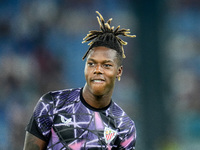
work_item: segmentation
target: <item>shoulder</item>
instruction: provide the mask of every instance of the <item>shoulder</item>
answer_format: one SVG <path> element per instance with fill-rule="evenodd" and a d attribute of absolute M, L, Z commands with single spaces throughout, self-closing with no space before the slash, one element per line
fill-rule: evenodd
<path fill-rule="evenodd" d="M 122 140 L 122 141 L 128 138 L 132 139 L 134 142 L 136 138 L 136 128 L 134 120 L 128 116 L 124 110 L 117 104 L 114 102 L 113 102 L 110 108 L 113 116 L 115 119 L 118 130 L 119 128 L 119 133 L 120 137 Z"/>
<path fill-rule="evenodd" d="M 52 98 L 54 101 L 58 101 L 60 102 L 65 101 L 66 103 L 66 101 L 70 103 L 71 102 L 77 101 L 81 98 L 80 97 L 81 88 L 78 88 L 74 89 L 67 89 L 55 91 L 51 91 L 50 94 Z"/>
<path fill-rule="evenodd" d="M 57 109 L 57 110 L 70 105 L 76 103 L 80 101 L 80 96 L 81 88 L 77 88 L 75 89 L 66 89 L 62 90 L 54 91 L 49 92 L 45 97 L 48 95 L 52 96 L 51 97 L 51 102 L 48 103 L 51 103 L 53 107 Z"/>
<path fill-rule="evenodd" d="M 74 95 L 74 96 L 78 94 L 80 94 L 81 88 L 74 88 L 72 89 L 66 89 L 54 91 L 51 91 L 50 93 L 54 98 L 56 96 L 61 98 L 63 96 L 69 96 Z"/>
<path fill-rule="evenodd" d="M 61 107 L 65 104 L 66 105 L 71 104 L 69 103 L 74 103 L 74 102 L 79 100 L 81 88 L 77 88 L 75 89 L 66 89 L 54 91 L 50 91 L 50 92 L 44 94 L 39 100 L 35 108 L 36 112 L 38 109 L 38 111 L 45 108 L 49 110 L 51 110 L 55 108 L 56 105 L 56 108 Z"/>
<path fill-rule="evenodd" d="M 69 99 L 69 100 L 78 96 L 80 96 L 80 94 L 81 88 L 78 88 L 74 89 L 66 89 L 54 91 L 50 91 L 50 92 L 44 94 L 40 99 L 40 101 L 47 102 L 45 103 L 50 103 L 54 102 L 58 100 L 64 100 Z"/>
<path fill-rule="evenodd" d="M 135 124 L 133 120 L 133 119 L 130 118 L 126 113 L 117 103 L 113 102 L 111 106 L 110 107 L 110 112 L 112 112 L 113 117 L 120 122 L 124 122 L 120 125 L 128 126 L 127 125 L 131 126 L 135 126 Z"/>

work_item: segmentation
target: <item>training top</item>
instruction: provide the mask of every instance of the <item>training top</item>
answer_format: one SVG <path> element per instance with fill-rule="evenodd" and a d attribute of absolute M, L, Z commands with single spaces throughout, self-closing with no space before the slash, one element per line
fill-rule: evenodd
<path fill-rule="evenodd" d="M 119 150 L 123 149 L 128 150 L 135 150 L 136 134 L 136 130 L 134 122 L 129 118 L 126 114 L 116 103 L 112 101 L 107 107 L 101 109 L 97 109 L 90 106 L 84 99 L 82 95 L 82 88 L 76 89 L 69 89 L 51 92 L 49 92 L 40 98 L 35 108 L 32 116 L 29 123 L 25 130 L 48 143 L 47 149 L 50 150 L 112 150 L 116 149 Z"/>

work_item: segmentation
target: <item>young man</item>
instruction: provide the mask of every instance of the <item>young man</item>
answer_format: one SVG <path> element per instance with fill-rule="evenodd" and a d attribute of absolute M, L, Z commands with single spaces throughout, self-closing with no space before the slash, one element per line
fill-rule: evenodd
<path fill-rule="evenodd" d="M 80 150 L 99 149 L 103 150 L 120 149 L 135 149 L 136 135 L 136 131 L 135 124 L 117 104 L 111 100 L 116 78 L 120 81 L 120 78 L 122 74 L 122 59 L 125 58 L 124 51 L 122 46 L 128 44 L 117 36 L 120 35 L 131 37 L 136 37 L 128 34 L 130 33 L 128 29 L 123 29 L 119 30 L 119 25 L 114 31 L 114 27 L 110 27 L 111 18 L 105 23 L 103 18 L 99 12 L 97 12 L 101 18 L 97 17 L 100 25 L 101 31 L 90 31 L 88 35 L 84 38 L 84 42 L 92 40 L 89 44 L 90 46 L 83 59 L 87 58 L 85 66 L 85 75 L 86 83 L 83 88 L 62 90 L 47 93 L 41 98 L 36 106 L 32 117 L 26 129 L 26 135 L 25 139 L 24 150 L 42 150 L 47 149 L 56 150 L 60 149 L 67 150 Z"/>

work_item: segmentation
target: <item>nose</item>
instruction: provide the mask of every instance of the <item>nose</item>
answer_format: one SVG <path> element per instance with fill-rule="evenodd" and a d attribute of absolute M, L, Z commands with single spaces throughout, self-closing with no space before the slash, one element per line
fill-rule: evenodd
<path fill-rule="evenodd" d="M 101 65 L 98 64 L 98 66 L 97 64 L 94 70 L 94 74 L 102 74 L 103 72 Z"/>

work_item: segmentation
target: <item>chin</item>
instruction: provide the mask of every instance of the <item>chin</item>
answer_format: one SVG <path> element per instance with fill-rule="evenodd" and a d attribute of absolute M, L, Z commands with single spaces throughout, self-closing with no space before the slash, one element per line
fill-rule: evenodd
<path fill-rule="evenodd" d="M 95 87 L 91 88 L 91 91 L 93 95 L 98 96 L 103 96 L 106 92 L 105 93 L 105 88 L 103 87 Z"/>

